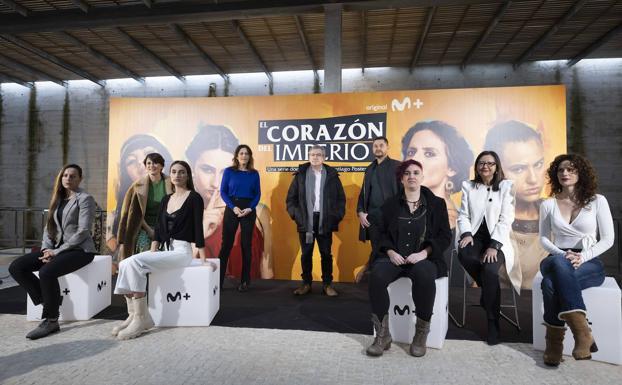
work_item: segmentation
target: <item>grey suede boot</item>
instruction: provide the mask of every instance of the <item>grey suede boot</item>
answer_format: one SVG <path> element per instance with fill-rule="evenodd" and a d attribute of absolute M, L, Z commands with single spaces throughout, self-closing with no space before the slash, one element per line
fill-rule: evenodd
<path fill-rule="evenodd" d="M 389 319 L 388 315 L 384 315 L 384 316 L 381 322 L 376 315 L 372 313 L 372 321 L 376 334 L 374 341 L 366 350 L 367 355 L 372 356 L 382 356 L 383 352 L 391 347 L 392 339 L 390 334 L 388 325 Z"/>
<path fill-rule="evenodd" d="M 422 320 L 421 318 L 417 318 L 416 325 L 416 331 L 409 349 L 410 354 L 416 357 L 421 357 L 425 355 L 426 351 L 426 347 L 427 337 L 430 330 L 430 322 Z"/>

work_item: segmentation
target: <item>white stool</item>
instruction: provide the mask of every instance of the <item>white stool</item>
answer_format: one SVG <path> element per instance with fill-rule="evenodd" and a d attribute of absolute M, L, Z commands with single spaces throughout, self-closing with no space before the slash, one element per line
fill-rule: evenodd
<path fill-rule="evenodd" d="M 156 326 L 209 326 L 219 309 L 220 299 L 220 289 L 219 285 L 220 277 L 220 260 L 216 258 L 206 260 L 219 266 L 214 272 L 211 266 L 201 264 L 200 260 L 193 259 L 192 264 L 188 267 L 150 273 L 148 293 L 149 312 L 154 321 Z"/>
<path fill-rule="evenodd" d="M 63 300 L 62 304 L 59 309 L 60 313 L 59 320 L 64 321 L 88 320 L 111 304 L 111 269 L 112 259 L 110 255 L 97 255 L 91 263 L 76 271 L 58 278 Z M 27 321 L 36 321 L 41 319 L 42 309 L 42 305 L 34 305 L 29 296 L 27 296 Z M 34 273 L 38 276 L 38 271 Z"/>
<path fill-rule="evenodd" d="M 591 359 L 621 365 L 622 363 L 622 326 L 621 291 L 613 277 L 606 277 L 602 286 L 589 288 L 582 291 L 583 300 L 586 306 L 588 318 L 594 338 L 597 344 L 599 351 L 593 354 Z M 545 328 L 543 324 L 543 297 L 541 289 L 542 276 L 540 272 L 534 278 L 532 289 L 533 349 L 540 350 L 545 350 Z M 572 334 L 569 329 L 565 334 L 563 354 L 571 355 L 575 343 Z"/>
<path fill-rule="evenodd" d="M 409 278 L 403 277 L 391 283 L 388 287 L 388 292 L 390 297 L 389 318 L 389 328 L 393 341 L 410 344 L 414 336 L 416 320 L 414 303 L 412 297 L 412 284 Z M 445 339 L 448 328 L 448 313 L 447 309 L 448 301 L 448 277 L 443 277 L 435 280 L 436 288 L 436 292 L 430 329 L 426 345 L 427 347 L 441 349 Z"/>

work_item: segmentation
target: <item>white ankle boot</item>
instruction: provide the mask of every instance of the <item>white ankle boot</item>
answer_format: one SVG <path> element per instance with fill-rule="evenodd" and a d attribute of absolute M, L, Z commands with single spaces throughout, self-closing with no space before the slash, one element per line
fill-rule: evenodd
<path fill-rule="evenodd" d="M 125 329 L 131 322 L 134 316 L 134 302 L 132 297 L 126 297 L 128 296 L 125 297 L 127 305 L 128 318 L 113 328 L 111 334 L 113 336 L 117 336 L 121 330 Z"/>
<path fill-rule="evenodd" d="M 118 333 L 117 338 L 123 340 L 131 339 L 139 336 L 146 331 L 154 327 L 154 323 L 149 314 L 146 295 L 145 297 L 132 299 L 134 308 L 134 316 L 129 325 Z"/>

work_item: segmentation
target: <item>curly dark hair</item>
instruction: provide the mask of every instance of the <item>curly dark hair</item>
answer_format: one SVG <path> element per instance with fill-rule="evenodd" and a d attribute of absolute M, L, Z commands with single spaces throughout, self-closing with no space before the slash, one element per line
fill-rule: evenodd
<path fill-rule="evenodd" d="M 597 177 L 594 169 L 589 161 L 581 155 L 575 154 L 563 154 L 558 156 L 551 162 L 547 172 L 547 176 L 549 180 L 550 188 L 550 196 L 554 196 L 562 192 L 562 187 L 558 177 L 558 170 L 561 163 L 565 161 L 569 161 L 573 167 L 577 169 L 578 181 L 575 188 L 575 198 L 577 203 L 584 207 L 594 200 L 597 188 Z"/>

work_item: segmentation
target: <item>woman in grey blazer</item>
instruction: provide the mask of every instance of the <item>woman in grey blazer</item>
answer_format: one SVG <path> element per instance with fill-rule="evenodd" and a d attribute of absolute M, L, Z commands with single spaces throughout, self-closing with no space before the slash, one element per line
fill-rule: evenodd
<path fill-rule="evenodd" d="M 43 304 L 42 322 L 25 337 L 31 339 L 38 339 L 60 330 L 58 322 L 59 310 L 62 300 L 58 278 L 82 268 L 94 259 L 95 248 L 91 233 L 96 205 L 93 197 L 79 188 L 82 178 L 82 170 L 78 165 L 70 164 L 63 167 L 57 177 L 49 208 L 49 214 L 43 233 L 42 251 L 28 253 L 16 259 L 9 267 L 10 274 L 26 291 L 35 305 Z M 34 271 L 39 271 L 39 277 L 35 276 Z"/>

